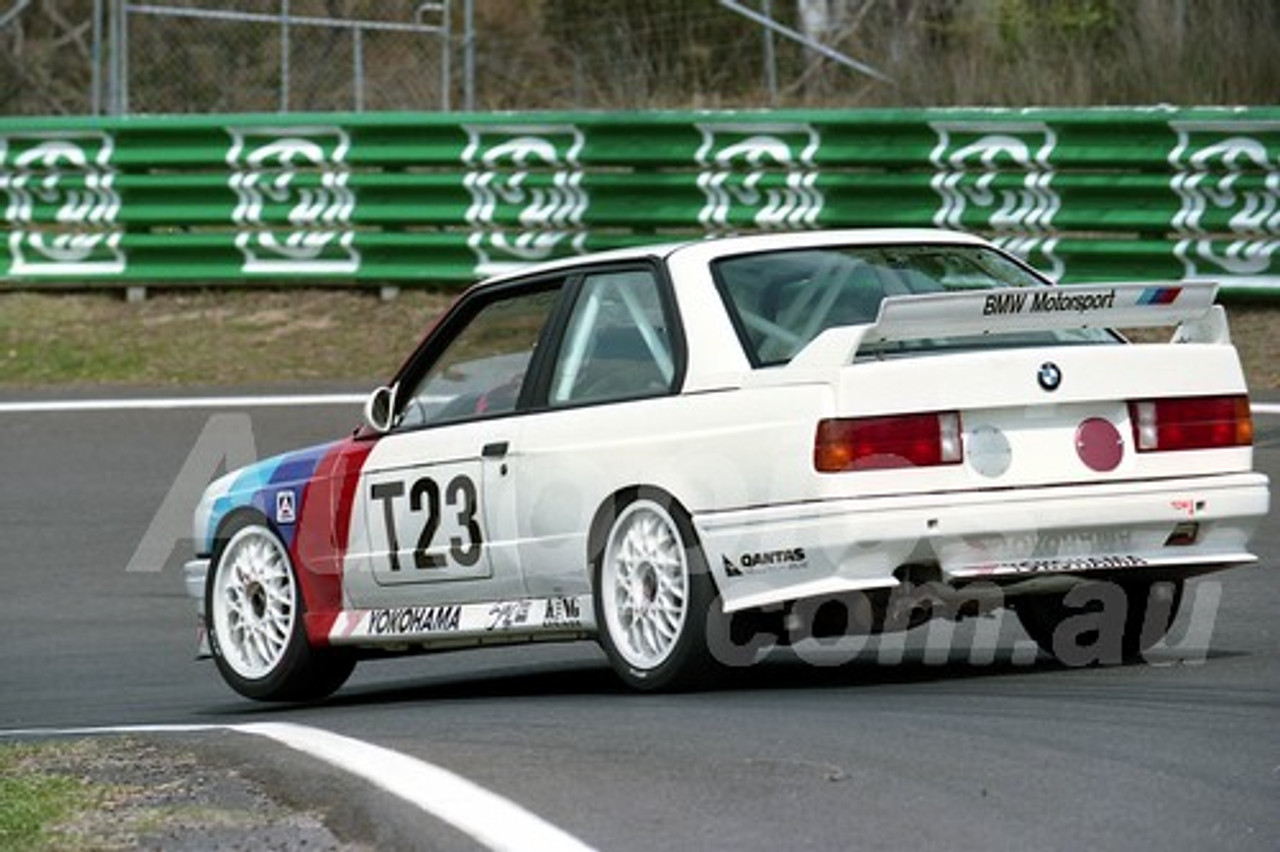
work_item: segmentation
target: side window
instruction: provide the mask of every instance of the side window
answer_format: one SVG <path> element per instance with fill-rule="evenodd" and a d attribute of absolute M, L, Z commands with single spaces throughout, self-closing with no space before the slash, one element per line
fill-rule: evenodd
<path fill-rule="evenodd" d="M 676 371 L 671 331 L 668 327 L 657 281 L 648 269 L 591 274 L 584 279 L 563 339 L 563 343 L 552 373 L 548 401 L 552 407 L 588 402 L 620 399 L 662 394 L 671 389 Z"/>
<path fill-rule="evenodd" d="M 486 305 L 447 343 L 446 347 L 404 399 L 397 428 L 414 428 L 429 424 L 467 420 L 511 411 L 515 408 L 530 360 L 559 293 L 558 288 L 501 298 Z"/>

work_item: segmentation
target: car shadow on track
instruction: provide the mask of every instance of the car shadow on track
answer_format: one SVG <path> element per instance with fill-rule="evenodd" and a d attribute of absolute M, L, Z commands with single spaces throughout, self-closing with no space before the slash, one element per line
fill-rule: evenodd
<path fill-rule="evenodd" d="M 984 680 L 1007 682 L 1018 678 L 1043 684 L 1043 678 L 1074 672 L 1158 668 L 1198 665 L 1210 660 L 1247 656 L 1244 652 L 1216 650 L 1191 658 L 1172 653 L 1153 652 L 1151 659 L 1108 666 L 1068 666 L 1042 654 L 1024 660 L 1008 654 L 976 662 L 961 650 L 941 659 L 910 650 L 891 662 L 870 654 L 834 664 L 815 664 L 787 650 L 775 651 L 753 666 L 722 671 L 688 694 L 778 693 L 829 690 L 873 691 L 931 684 L 956 684 Z M 241 703 L 208 709 L 212 715 L 282 715 L 313 708 L 357 708 L 362 706 L 518 699 L 631 697 L 641 695 L 627 688 L 602 660 L 584 660 L 578 652 L 561 664 L 543 659 L 534 665 L 520 664 L 517 651 L 511 651 L 511 663 L 472 673 L 467 672 L 351 684 L 326 700 L 307 704 L 273 704 Z"/>

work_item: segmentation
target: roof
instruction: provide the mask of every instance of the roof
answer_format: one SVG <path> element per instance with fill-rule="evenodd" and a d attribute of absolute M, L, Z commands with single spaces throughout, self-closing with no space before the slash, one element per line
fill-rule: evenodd
<path fill-rule="evenodd" d="M 614 262 L 632 260 L 673 259 L 678 255 L 684 260 L 709 262 L 720 257 L 768 251 L 836 245 L 863 245 L 923 243 L 963 245 L 986 245 L 981 238 L 965 233 L 940 229 L 916 228 L 888 228 L 884 229 L 855 229 L 788 231 L 726 236 L 622 248 L 559 259 L 531 265 L 487 279 L 486 283 L 505 281 L 539 271 L 549 272 L 590 262 Z"/>

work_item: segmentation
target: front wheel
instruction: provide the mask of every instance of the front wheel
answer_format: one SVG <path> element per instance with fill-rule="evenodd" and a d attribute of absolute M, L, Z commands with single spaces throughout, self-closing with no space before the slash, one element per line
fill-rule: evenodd
<path fill-rule="evenodd" d="M 624 504 L 612 519 L 604 545 L 594 564 L 594 603 L 600 619 L 600 642 L 616 671 L 629 686 L 646 691 L 669 690 L 695 686 L 715 673 L 718 668 L 707 644 L 707 618 L 716 616 L 719 609 L 712 580 L 688 518 L 671 501 L 655 494 L 641 494 Z"/>
<path fill-rule="evenodd" d="M 1081 583 L 1066 593 L 1028 596 L 1014 600 L 1015 611 L 1024 629 L 1042 650 L 1067 665 L 1136 661 L 1167 634 L 1172 625 L 1181 602 L 1184 584 L 1182 580 L 1130 580 L 1122 582 L 1090 581 Z"/>
<path fill-rule="evenodd" d="M 337 690 L 348 678 L 356 663 L 351 655 L 331 648 L 313 648 L 307 641 L 303 618 L 305 607 L 287 548 L 271 528 L 249 521 L 236 526 L 214 556 L 206 587 L 206 615 L 211 649 L 220 674 L 233 689 L 246 697 L 267 701 L 301 701 L 321 699 Z"/>

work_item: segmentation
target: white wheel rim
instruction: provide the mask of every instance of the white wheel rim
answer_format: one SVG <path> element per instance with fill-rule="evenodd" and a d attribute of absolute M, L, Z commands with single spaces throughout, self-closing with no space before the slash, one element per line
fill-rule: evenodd
<path fill-rule="evenodd" d="M 296 587 L 287 554 L 277 536 L 260 527 L 248 527 L 238 532 L 228 543 L 217 566 L 211 602 L 213 625 L 220 655 L 236 674 L 250 680 L 263 678 L 274 671 L 285 654 L 296 617 Z"/>
<path fill-rule="evenodd" d="M 605 549 L 601 574 L 604 616 L 613 645 L 627 663 L 639 669 L 654 669 L 669 657 L 682 634 L 687 617 L 689 590 L 689 576 L 687 556 L 677 527 L 670 515 L 658 505 L 647 501 L 640 501 L 630 505 L 614 523 Z"/>

